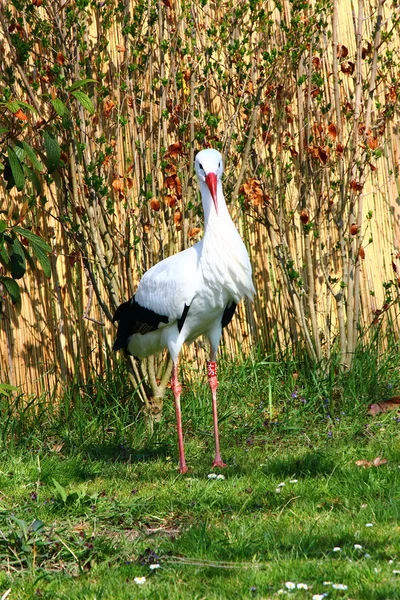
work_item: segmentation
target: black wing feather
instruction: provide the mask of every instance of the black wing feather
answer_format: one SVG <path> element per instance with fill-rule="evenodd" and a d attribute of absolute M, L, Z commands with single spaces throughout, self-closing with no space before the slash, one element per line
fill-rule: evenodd
<path fill-rule="evenodd" d="M 185 304 L 184 309 L 181 316 L 178 320 L 177 322 L 178 326 L 178 331 L 181 332 L 181 330 L 186 319 L 190 306 Z"/>
<path fill-rule="evenodd" d="M 113 322 L 118 322 L 117 337 L 112 349 L 116 351 L 126 347 L 128 345 L 130 337 L 136 333 L 144 334 L 158 329 L 160 323 L 168 323 L 169 319 L 168 316 L 158 314 L 153 310 L 145 308 L 138 304 L 133 296 L 130 300 L 121 304 L 117 309 L 113 317 Z"/>
<path fill-rule="evenodd" d="M 237 305 L 237 304 L 232 301 L 231 304 L 227 305 L 222 316 L 221 321 L 222 328 L 226 327 L 231 321 L 235 312 Z"/>

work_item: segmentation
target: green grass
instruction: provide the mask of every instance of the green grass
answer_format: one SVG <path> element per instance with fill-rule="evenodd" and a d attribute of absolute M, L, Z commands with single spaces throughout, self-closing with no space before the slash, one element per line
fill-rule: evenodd
<path fill-rule="evenodd" d="M 141 421 L 136 419 L 124 373 L 115 373 L 84 387 L 72 386 L 56 404 L 48 398 L 18 401 L 11 406 L 3 399 L 0 433 L 0 598 L 11 588 L 9 599 L 128 600 L 135 598 L 167 599 L 279 598 L 287 582 L 307 584 L 308 590 L 296 589 L 282 597 L 311 599 L 313 595 L 327 593 L 327 599 L 400 599 L 400 594 L 400 546 L 400 425 L 394 412 L 372 418 L 367 415 L 368 404 L 400 392 L 398 349 L 393 347 L 392 354 L 379 357 L 360 352 L 353 372 L 342 376 L 333 368 L 325 375 L 303 363 L 254 357 L 231 363 L 221 360 L 219 392 L 223 459 L 230 465 L 223 472 L 225 479 L 210 479 L 213 445 L 209 391 L 204 380 L 184 387 L 182 403 L 189 474 L 178 475 L 174 414 L 171 396 L 166 399 L 164 419 L 150 439 Z M 382 456 L 389 461 L 380 467 L 360 468 L 354 461 Z M 325 581 L 346 585 L 348 589 L 336 590 Z M 135 582 L 136 576 L 147 578 L 142 587 Z M 149 569 L 156 562 L 161 568 Z"/>

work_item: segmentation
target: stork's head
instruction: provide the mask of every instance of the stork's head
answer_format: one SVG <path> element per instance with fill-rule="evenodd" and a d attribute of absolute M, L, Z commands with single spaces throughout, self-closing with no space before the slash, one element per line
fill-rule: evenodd
<path fill-rule="evenodd" d="M 223 163 L 222 156 L 219 151 L 210 148 L 201 151 L 196 155 L 195 162 L 195 168 L 200 185 L 205 182 L 211 195 L 217 214 L 218 212 L 217 187 L 217 182 L 221 179 L 223 171 Z"/>

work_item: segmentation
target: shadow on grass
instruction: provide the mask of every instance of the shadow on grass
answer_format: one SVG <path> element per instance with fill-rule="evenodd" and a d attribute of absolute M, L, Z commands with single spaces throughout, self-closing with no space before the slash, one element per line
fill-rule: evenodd
<path fill-rule="evenodd" d="M 274 458 L 265 465 L 262 470 L 267 475 L 275 475 L 280 477 L 301 476 L 311 476 L 330 475 L 337 467 L 337 460 L 334 456 L 330 456 L 319 451 L 308 451 L 306 454 L 295 457 L 281 458 Z"/>
<path fill-rule="evenodd" d="M 170 454 L 171 450 L 170 446 L 166 444 L 147 446 L 140 448 L 132 448 L 123 444 L 104 443 L 102 444 L 89 444 L 84 446 L 80 451 L 85 455 L 96 460 L 101 460 L 109 462 L 144 462 L 153 460 L 159 458 L 164 458 Z"/>

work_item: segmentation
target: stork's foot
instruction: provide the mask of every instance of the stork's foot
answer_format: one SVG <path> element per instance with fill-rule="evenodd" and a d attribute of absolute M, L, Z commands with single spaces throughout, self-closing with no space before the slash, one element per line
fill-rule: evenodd
<path fill-rule="evenodd" d="M 219 467 L 224 468 L 228 466 L 228 465 L 223 462 L 221 458 L 217 458 L 219 459 L 215 459 L 212 465 L 213 469 L 215 467 Z"/>
<path fill-rule="evenodd" d="M 179 470 L 181 474 L 186 474 L 184 473 L 188 472 L 188 468 L 186 464 L 182 466 L 180 466 Z"/>

